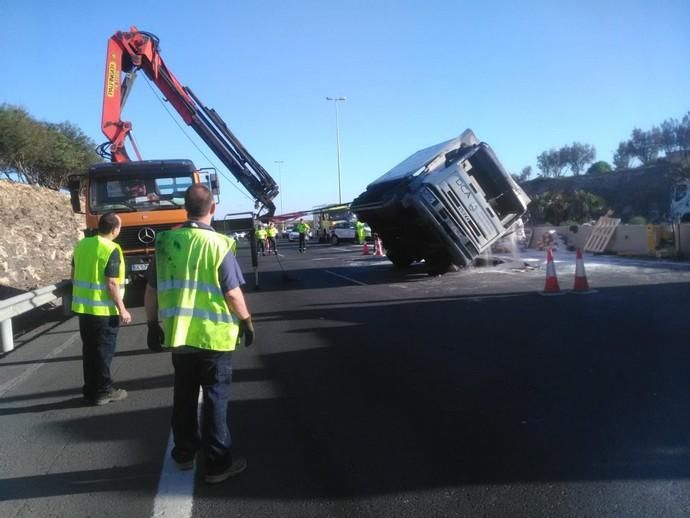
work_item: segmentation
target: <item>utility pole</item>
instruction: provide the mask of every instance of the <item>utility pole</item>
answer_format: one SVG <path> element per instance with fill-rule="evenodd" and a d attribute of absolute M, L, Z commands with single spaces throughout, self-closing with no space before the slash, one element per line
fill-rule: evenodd
<path fill-rule="evenodd" d="M 338 102 L 342 101 L 346 101 L 346 97 L 326 97 L 326 100 L 334 102 L 335 108 L 336 132 L 336 145 L 337 157 L 338 179 L 338 203 L 342 205 L 341 184 L 341 169 L 340 150 L 339 127 L 338 106 Z"/>

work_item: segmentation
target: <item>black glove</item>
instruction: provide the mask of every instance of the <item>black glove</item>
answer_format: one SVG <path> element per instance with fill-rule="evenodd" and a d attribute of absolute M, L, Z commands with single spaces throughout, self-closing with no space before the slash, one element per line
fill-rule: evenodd
<path fill-rule="evenodd" d="M 244 338 L 244 343 L 245 347 L 251 346 L 254 340 L 255 334 L 254 328 L 252 323 L 251 316 L 250 316 L 243 320 L 240 320 L 239 324 L 238 345 L 243 336 Z"/>
<path fill-rule="evenodd" d="M 150 321 L 146 323 L 148 327 L 147 340 L 147 345 L 150 351 L 155 352 L 162 352 L 163 350 L 164 332 L 160 325 L 157 321 Z"/>

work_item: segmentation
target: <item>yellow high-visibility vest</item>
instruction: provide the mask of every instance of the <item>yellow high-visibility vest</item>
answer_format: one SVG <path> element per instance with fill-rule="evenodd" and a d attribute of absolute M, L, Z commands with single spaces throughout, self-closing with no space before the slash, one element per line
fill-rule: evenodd
<path fill-rule="evenodd" d="M 156 240 L 157 295 L 164 336 L 164 346 L 171 347 L 187 346 L 218 351 L 231 351 L 235 349 L 239 331 L 237 319 L 229 310 L 219 280 L 218 271 L 227 253 L 233 250 L 235 241 L 227 236 L 203 229 L 185 227 L 159 233 Z"/>
<path fill-rule="evenodd" d="M 99 235 L 82 239 L 74 248 L 74 275 L 72 289 L 72 303 L 71 308 L 74 313 L 102 316 L 111 316 L 120 314 L 107 289 L 107 280 L 104 274 L 108 261 L 113 251 L 117 250 L 120 258 L 120 265 L 117 280 L 120 287 L 120 295 L 124 298 L 125 263 L 122 251 L 118 244 Z"/>

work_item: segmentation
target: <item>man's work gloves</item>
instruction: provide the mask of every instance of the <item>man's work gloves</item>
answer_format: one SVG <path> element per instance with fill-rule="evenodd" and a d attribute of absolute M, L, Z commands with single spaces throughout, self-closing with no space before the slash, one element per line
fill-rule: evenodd
<path fill-rule="evenodd" d="M 150 321 L 146 323 L 148 328 L 147 337 L 147 347 L 153 352 L 163 352 L 164 331 L 157 321 Z M 238 345 L 243 337 L 244 339 L 244 344 L 246 348 L 253 344 L 255 333 L 253 325 L 250 317 L 239 321 Z"/>
<path fill-rule="evenodd" d="M 238 345 L 240 342 L 243 336 L 245 348 L 251 346 L 254 340 L 255 333 L 251 319 L 251 315 L 244 320 L 240 320 L 239 324 Z"/>
<path fill-rule="evenodd" d="M 160 325 L 157 321 L 148 321 L 147 324 L 148 329 L 147 336 L 147 345 L 149 349 L 153 352 L 162 352 L 163 350 L 164 332 Z"/>

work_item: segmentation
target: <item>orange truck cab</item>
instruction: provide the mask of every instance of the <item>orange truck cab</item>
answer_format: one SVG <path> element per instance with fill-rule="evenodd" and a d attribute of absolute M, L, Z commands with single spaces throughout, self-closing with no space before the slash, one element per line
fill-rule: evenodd
<path fill-rule="evenodd" d="M 191 160 L 150 160 L 115 163 L 99 163 L 91 166 L 85 175 L 73 175 L 70 179 L 70 189 L 73 211 L 85 214 L 86 222 L 85 235 L 96 234 L 99 218 L 103 213 L 116 212 L 122 221 L 121 231 L 116 241 L 122 248 L 125 257 L 127 277 L 132 281 L 143 279 L 154 252 L 154 244 L 157 233 L 179 226 L 187 219 L 184 207 L 184 194 L 188 187 L 196 183 L 205 182 L 217 198 L 219 193 L 216 173 L 197 170 Z M 85 206 L 81 207 L 81 196 L 84 196 Z"/>

